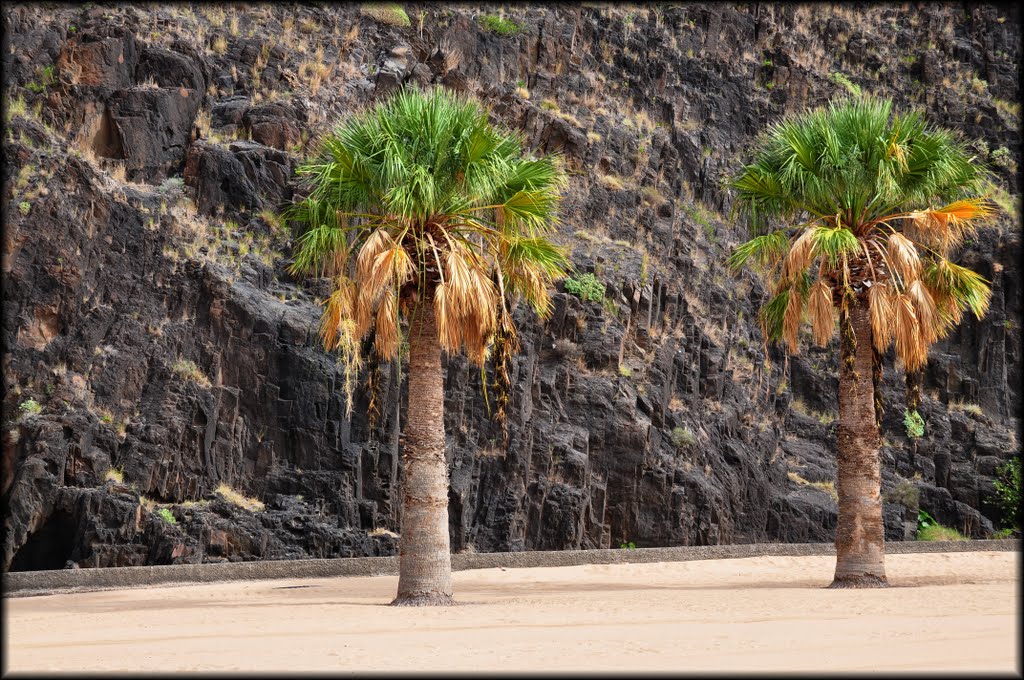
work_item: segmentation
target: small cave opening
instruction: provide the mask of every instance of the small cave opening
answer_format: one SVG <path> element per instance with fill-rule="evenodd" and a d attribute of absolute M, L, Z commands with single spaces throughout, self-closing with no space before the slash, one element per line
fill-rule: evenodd
<path fill-rule="evenodd" d="M 9 572 L 63 569 L 73 553 L 76 524 L 74 517 L 65 511 L 59 510 L 53 513 L 39 529 L 29 535 L 25 544 L 15 553 L 9 568 Z"/>
<path fill-rule="evenodd" d="M 96 130 L 92 140 L 92 146 L 95 153 L 100 156 L 113 159 L 124 159 L 125 155 L 120 133 L 109 111 L 105 109 L 94 126 Z"/>

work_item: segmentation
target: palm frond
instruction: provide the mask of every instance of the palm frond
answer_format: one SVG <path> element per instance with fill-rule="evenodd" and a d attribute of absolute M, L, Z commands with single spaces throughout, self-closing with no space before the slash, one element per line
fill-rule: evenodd
<path fill-rule="evenodd" d="M 377 257 L 384 252 L 394 248 L 395 244 L 385 228 L 377 228 L 364 241 L 358 253 L 356 260 L 356 280 L 363 284 L 367 284 L 372 280 Z"/>
<path fill-rule="evenodd" d="M 943 252 L 948 252 L 950 248 L 959 245 L 965 237 L 976 232 L 977 221 L 988 219 L 994 215 L 995 211 L 986 198 L 972 198 L 959 200 L 941 208 L 912 211 L 907 216 L 909 223 L 908 231 L 912 238 L 926 244 L 938 247 Z"/>
<path fill-rule="evenodd" d="M 922 344 L 929 345 L 934 343 L 942 331 L 942 320 L 934 300 L 922 281 L 919 279 L 912 282 L 905 292 L 912 302 L 918 323 L 918 328 Z"/>
<path fill-rule="evenodd" d="M 991 301 L 991 289 L 988 281 L 970 269 L 958 265 L 946 259 L 937 259 L 924 270 L 922 278 L 931 290 L 940 297 L 949 297 L 957 310 L 970 310 L 979 321 L 985 314 Z M 958 316 L 955 322 L 959 322 Z"/>
<path fill-rule="evenodd" d="M 815 342 L 820 347 L 826 347 L 834 332 L 835 324 L 835 308 L 833 304 L 833 296 L 831 287 L 827 281 L 819 278 L 811 287 L 808 295 L 807 308 L 811 318 Z"/>
<path fill-rule="evenodd" d="M 803 231 L 794 241 L 784 258 L 780 280 L 783 285 L 788 285 L 795 281 L 805 273 L 818 254 L 816 246 L 816 233 L 820 226 L 811 226 Z"/>
<path fill-rule="evenodd" d="M 832 267 L 837 267 L 844 255 L 851 256 L 858 253 L 861 247 L 858 237 L 848 228 L 842 225 L 837 225 L 833 227 L 819 227 L 813 231 L 814 251 L 825 256 Z"/>
<path fill-rule="evenodd" d="M 884 353 L 893 340 L 895 310 L 893 297 L 894 293 L 890 284 L 884 281 L 875 283 L 869 290 L 869 311 L 873 344 L 875 350 L 880 353 Z"/>
<path fill-rule="evenodd" d="M 782 326 L 782 335 L 790 353 L 794 355 L 799 354 L 798 330 L 803 317 L 805 299 L 798 287 L 794 286 L 789 289 L 788 303 L 785 310 Z"/>
<path fill-rule="evenodd" d="M 382 361 L 387 361 L 393 358 L 397 352 L 399 345 L 398 303 L 394 290 L 389 288 L 385 292 L 379 304 L 375 325 L 374 351 Z"/>
<path fill-rule="evenodd" d="M 778 293 L 760 308 L 759 319 L 763 334 L 770 340 L 777 341 L 782 337 L 784 322 L 787 309 L 789 305 L 790 289 L 786 288 Z"/>
<path fill-rule="evenodd" d="M 727 260 L 727 264 L 733 271 L 737 271 L 744 267 L 751 260 L 762 266 L 776 264 L 786 255 L 789 239 L 785 230 L 780 230 L 767 234 L 754 237 L 737 247 Z"/>
<path fill-rule="evenodd" d="M 892 318 L 894 342 L 897 356 L 901 359 L 908 370 L 914 370 L 924 365 L 927 358 L 927 344 L 923 342 L 913 300 L 908 293 L 904 292 L 893 295 L 893 307 L 894 313 Z"/>
<path fill-rule="evenodd" d="M 903 286 L 906 286 L 921 276 L 922 266 L 921 260 L 913 243 L 901 233 L 893 231 L 887 239 L 887 254 L 889 266 L 900 277 Z"/>

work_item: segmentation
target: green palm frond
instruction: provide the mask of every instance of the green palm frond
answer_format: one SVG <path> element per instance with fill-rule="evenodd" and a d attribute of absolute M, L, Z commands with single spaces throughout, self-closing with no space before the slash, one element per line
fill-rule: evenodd
<path fill-rule="evenodd" d="M 790 290 L 787 288 L 776 295 L 768 302 L 763 305 L 759 312 L 759 321 L 764 335 L 773 342 L 781 339 L 783 332 L 786 311 L 789 305 Z"/>
<path fill-rule="evenodd" d="M 789 245 L 789 238 L 784 229 L 763 235 L 756 236 L 737 247 L 727 260 L 727 264 L 733 271 L 737 271 L 745 266 L 751 260 L 761 265 L 768 265 L 777 263 L 784 257 Z"/>
<path fill-rule="evenodd" d="M 987 311 L 991 298 L 990 283 L 976 272 L 941 258 L 925 266 L 922 275 L 922 279 L 928 287 L 943 296 L 947 296 L 961 309 L 971 311 L 977 319 L 981 319 Z"/>
<path fill-rule="evenodd" d="M 504 258 L 506 265 L 514 267 L 524 265 L 528 265 L 536 267 L 553 279 L 563 278 L 566 274 L 565 266 L 567 260 L 563 250 L 546 239 L 534 237 L 530 238 L 520 237 L 514 237 L 508 241 L 506 254 Z"/>
<path fill-rule="evenodd" d="M 825 256 L 833 268 L 837 267 L 844 255 L 848 257 L 854 255 L 860 251 L 860 242 L 855 234 L 844 226 L 840 225 L 833 227 L 820 227 L 814 230 L 813 239 L 815 247 L 815 252 Z"/>

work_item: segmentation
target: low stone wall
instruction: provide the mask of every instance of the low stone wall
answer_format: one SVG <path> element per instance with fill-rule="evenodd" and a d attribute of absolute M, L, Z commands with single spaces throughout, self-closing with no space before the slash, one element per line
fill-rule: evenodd
<path fill-rule="evenodd" d="M 378 557 L 170 565 L 7 573 L 3 575 L 3 596 L 28 596 L 80 591 L 237 580 L 317 578 L 339 576 L 364 576 L 393 575 L 398 573 L 398 557 Z M 511 552 L 499 553 L 465 553 L 452 555 L 453 569 L 552 567 L 591 564 L 640 563 L 740 558 L 763 556 L 814 556 L 835 554 L 834 544 L 806 543 L 802 544 L 756 544 L 601 550 Z M 957 552 L 966 551 L 1020 551 L 1020 540 L 977 540 L 972 541 L 920 542 L 890 542 L 885 545 L 887 554 Z"/>

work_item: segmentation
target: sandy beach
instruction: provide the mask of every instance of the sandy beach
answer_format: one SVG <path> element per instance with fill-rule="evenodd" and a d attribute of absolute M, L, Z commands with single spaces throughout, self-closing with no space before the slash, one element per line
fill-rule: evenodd
<path fill-rule="evenodd" d="M 5 599 L 6 672 L 93 671 L 171 672 L 176 671 L 346 672 L 457 671 L 674 671 L 921 671 L 1021 673 L 1017 649 L 1019 552 L 964 552 L 889 555 L 886 564 L 892 588 L 878 590 L 827 590 L 835 557 L 770 557 L 682 562 L 459 571 L 453 575 L 459 607 L 439 609 L 388 608 L 398 580 L 396 576 L 235 582 L 144 588 Z"/>

